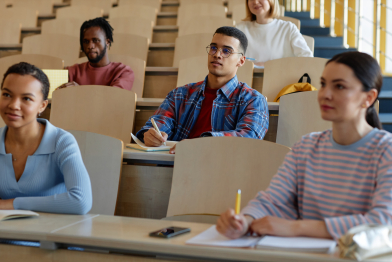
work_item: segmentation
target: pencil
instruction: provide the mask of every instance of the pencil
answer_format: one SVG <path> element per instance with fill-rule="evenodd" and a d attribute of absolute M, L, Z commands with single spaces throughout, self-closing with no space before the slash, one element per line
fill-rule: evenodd
<path fill-rule="evenodd" d="M 157 125 L 156 124 L 154 119 L 152 118 L 151 117 L 151 121 L 153 125 L 155 130 L 162 136 L 160 131 Z M 163 143 L 165 147 L 166 145 L 165 141 L 164 143 Z"/>
<path fill-rule="evenodd" d="M 241 191 L 242 190 L 238 189 L 236 198 L 235 209 L 235 214 L 239 214 L 240 213 L 241 197 Z"/>

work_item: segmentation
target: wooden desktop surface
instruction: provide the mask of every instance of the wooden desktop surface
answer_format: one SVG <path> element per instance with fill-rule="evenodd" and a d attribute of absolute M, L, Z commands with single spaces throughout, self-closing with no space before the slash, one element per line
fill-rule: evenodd
<path fill-rule="evenodd" d="M 136 255 L 169 256 L 180 258 L 191 258 L 200 260 L 247 261 L 294 261 L 341 262 L 350 260 L 339 258 L 338 251 L 332 254 L 319 254 L 265 250 L 250 248 L 225 248 L 190 245 L 186 245 L 184 242 L 202 232 L 212 225 L 206 224 L 147 219 L 134 218 L 114 216 L 83 216 L 72 224 L 68 225 L 70 216 L 62 215 L 46 214 L 42 213 L 39 218 L 22 219 L 18 220 L 1 222 L 0 234 L 0 238 L 8 238 L 13 239 L 18 238 L 23 235 L 25 231 L 35 231 L 37 236 L 45 236 L 46 241 L 57 243 L 67 244 L 73 246 L 81 246 L 102 251 L 112 251 Z M 184 234 L 171 239 L 165 239 L 149 237 L 150 232 L 169 226 L 188 227 L 192 230 L 190 233 Z M 21 226 L 15 228 L 13 233 L 10 233 L 6 236 L 3 234 L 9 224 L 18 224 Z M 381 258 L 376 258 L 364 261 L 391 261 L 392 256 L 386 256 Z M 37 225 L 43 225 L 46 223 L 53 226 L 51 232 L 48 228 L 37 227 Z M 52 252 L 62 252 L 60 250 Z"/>
<path fill-rule="evenodd" d="M 147 152 L 142 151 L 125 147 L 123 152 L 123 156 L 124 160 L 139 160 L 154 161 L 158 161 L 173 162 L 174 160 L 174 154 L 169 154 L 169 151 L 165 151 Z"/>

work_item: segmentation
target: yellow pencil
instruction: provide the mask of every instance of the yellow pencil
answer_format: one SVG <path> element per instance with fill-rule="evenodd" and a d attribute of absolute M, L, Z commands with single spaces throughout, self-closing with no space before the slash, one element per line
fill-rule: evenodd
<path fill-rule="evenodd" d="M 241 197 L 241 191 L 242 190 L 238 189 L 236 198 L 235 209 L 235 214 L 239 214 L 240 213 Z"/>

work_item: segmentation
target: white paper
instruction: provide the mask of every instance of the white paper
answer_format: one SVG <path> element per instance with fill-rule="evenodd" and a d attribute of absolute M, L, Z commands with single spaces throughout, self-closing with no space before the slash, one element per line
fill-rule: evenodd
<path fill-rule="evenodd" d="M 25 210 L 0 210 L 0 220 L 6 220 L 21 217 L 38 216 L 39 216 L 39 214 L 31 211 Z"/>
<path fill-rule="evenodd" d="M 158 147 L 148 147 L 140 140 L 134 135 L 131 133 L 132 138 L 137 144 L 138 145 L 143 148 L 148 149 L 160 148 L 164 149 L 162 148 L 167 148 L 167 150 L 168 150 L 174 146 L 177 142 L 175 141 L 168 141 L 166 142 L 166 146 L 162 145 Z"/>
<path fill-rule="evenodd" d="M 194 237 L 186 241 L 186 244 L 201 245 L 213 246 L 230 247 L 249 247 L 253 246 L 258 242 L 260 238 L 252 237 L 250 236 L 242 237 L 238 239 L 230 239 L 222 235 L 216 230 L 215 224 L 205 231 Z"/>
<path fill-rule="evenodd" d="M 310 252 L 313 251 L 323 252 L 328 252 L 336 246 L 336 241 L 329 239 L 314 238 L 306 237 L 286 237 L 268 236 L 264 236 L 257 244 L 257 248 L 268 248 L 292 250 L 304 251 L 305 250 Z"/>

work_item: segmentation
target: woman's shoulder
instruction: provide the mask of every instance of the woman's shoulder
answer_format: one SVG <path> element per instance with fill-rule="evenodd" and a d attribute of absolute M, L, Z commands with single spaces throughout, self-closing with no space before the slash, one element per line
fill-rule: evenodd
<path fill-rule="evenodd" d="M 73 135 L 69 132 L 61 128 L 55 126 L 48 121 L 49 120 L 40 119 L 39 121 L 44 124 L 45 124 L 45 131 L 43 139 L 46 148 L 53 148 L 54 152 L 61 148 L 67 147 L 71 144 L 73 144 L 77 143 L 76 140 Z"/>
<path fill-rule="evenodd" d="M 372 145 L 376 145 L 380 148 L 385 148 L 391 150 L 392 148 L 392 135 L 390 132 L 383 130 L 375 129 L 374 132 L 373 136 L 372 134 L 372 138 L 370 141 Z"/>
<path fill-rule="evenodd" d="M 326 130 L 321 132 L 312 132 L 302 136 L 300 140 L 296 142 L 293 148 L 302 148 L 317 147 L 320 143 L 324 143 L 329 141 L 331 133 L 331 129 Z"/>
<path fill-rule="evenodd" d="M 298 30 L 297 26 L 293 23 L 289 21 L 281 20 L 283 19 L 276 18 L 275 20 L 276 26 L 282 28 L 292 31 L 298 31 Z"/>
<path fill-rule="evenodd" d="M 236 26 L 238 29 L 242 30 L 246 28 L 249 28 L 252 24 L 252 22 L 250 21 L 243 21 L 239 22 Z"/>

